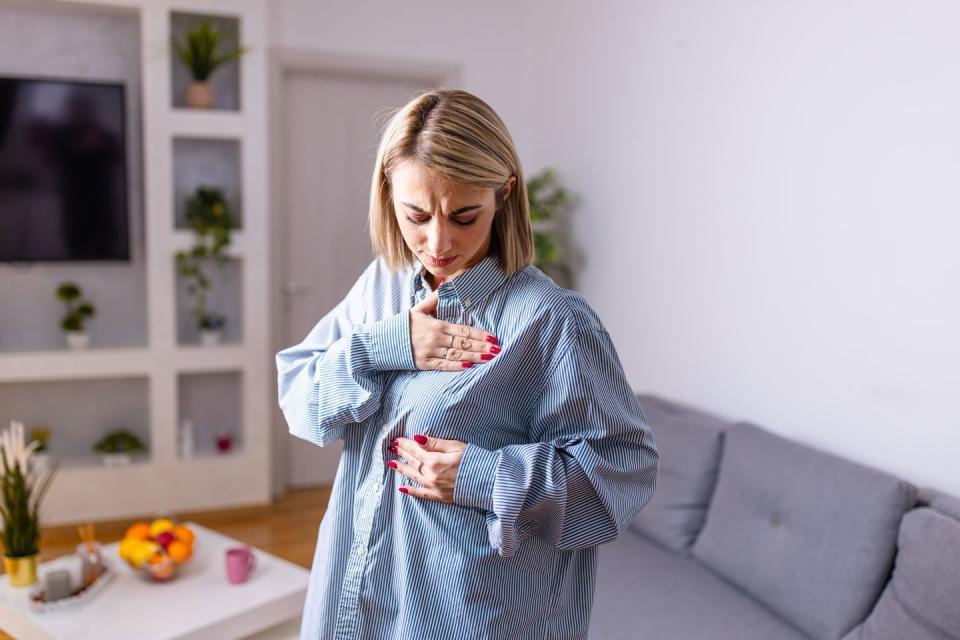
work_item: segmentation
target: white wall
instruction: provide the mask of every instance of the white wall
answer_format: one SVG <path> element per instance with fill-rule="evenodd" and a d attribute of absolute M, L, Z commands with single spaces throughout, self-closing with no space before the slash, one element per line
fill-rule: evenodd
<path fill-rule="evenodd" d="M 610 330 L 633 386 L 697 404 L 731 418 L 746 418 L 790 437 L 890 471 L 916 483 L 960 494 L 960 402 L 960 95 L 960 5 L 951 2 L 710 0 L 583 3 L 527 0 L 526 24 L 549 24 L 549 28 L 528 29 L 526 76 L 531 77 L 528 168 L 553 164 L 582 201 L 574 216 L 574 235 L 586 257 L 578 284 Z"/>
<path fill-rule="evenodd" d="M 506 0 L 493 0 L 481 3 L 461 3 L 442 0 L 414 0 L 406 2 L 390 2 L 382 0 L 319 1 L 315 0 L 271 0 L 269 10 L 271 43 L 276 48 L 299 49 L 400 61 L 450 64 L 460 68 L 462 86 L 488 102 L 506 122 L 519 149 L 525 146 L 524 88 L 527 80 L 523 62 L 518 56 L 527 35 L 521 23 L 522 3 Z"/>

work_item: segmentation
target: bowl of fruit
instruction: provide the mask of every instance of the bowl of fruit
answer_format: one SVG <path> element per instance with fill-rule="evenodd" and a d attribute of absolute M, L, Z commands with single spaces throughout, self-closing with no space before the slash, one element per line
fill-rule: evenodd
<path fill-rule="evenodd" d="M 139 521 L 129 527 L 119 545 L 119 554 L 140 576 L 153 581 L 167 581 L 176 577 L 181 566 L 189 561 L 192 556 L 195 536 L 188 527 L 169 518 L 159 518 L 151 522 Z"/>

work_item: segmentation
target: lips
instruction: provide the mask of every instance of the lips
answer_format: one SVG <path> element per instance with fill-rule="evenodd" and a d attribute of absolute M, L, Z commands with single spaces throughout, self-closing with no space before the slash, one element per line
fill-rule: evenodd
<path fill-rule="evenodd" d="M 433 266 L 444 266 L 449 264 L 458 256 L 454 256 L 440 260 L 429 255 L 429 259 Z"/>

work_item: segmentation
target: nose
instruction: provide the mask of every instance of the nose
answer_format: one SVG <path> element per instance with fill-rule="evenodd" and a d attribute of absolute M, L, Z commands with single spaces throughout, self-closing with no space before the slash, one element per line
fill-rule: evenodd
<path fill-rule="evenodd" d="M 432 256 L 439 257 L 445 257 L 449 254 L 450 243 L 449 233 L 441 222 L 434 220 L 429 226 L 427 233 L 427 250 Z"/>

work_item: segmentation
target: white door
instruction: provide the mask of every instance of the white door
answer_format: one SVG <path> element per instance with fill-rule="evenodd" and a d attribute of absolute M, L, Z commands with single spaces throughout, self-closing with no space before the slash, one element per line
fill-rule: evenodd
<path fill-rule="evenodd" d="M 285 345 L 300 343 L 312 327 L 343 298 L 372 257 L 367 224 L 371 179 L 380 129 L 385 125 L 386 111 L 400 107 L 428 87 L 421 81 L 298 70 L 283 75 L 282 149 L 279 186 L 284 192 L 286 221 L 282 249 L 285 254 L 284 317 Z M 322 448 L 287 434 L 286 439 L 287 486 L 296 487 L 332 484 L 343 445 Z"/>

